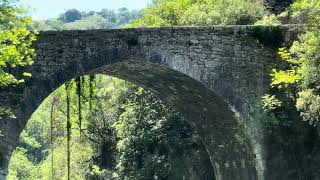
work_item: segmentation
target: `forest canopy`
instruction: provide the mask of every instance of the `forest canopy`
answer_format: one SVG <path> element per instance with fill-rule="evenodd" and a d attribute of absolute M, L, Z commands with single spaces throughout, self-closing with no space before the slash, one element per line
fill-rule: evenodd
<path fill-rule="evenodd" d="M 256 21 L 269 14 L 269 13 L 263 2 L 264 1 L 242 0 L 203 0 L 199 1 L 193 0 L 154 0 L 152 5 L 143 10 L 143 14 L 141 18 L 133 21 L 132 24 L 133 27 L 155 27 L 178 26 L 201 26 L 224 25 L 229 25 L 236 24 L 241 25 L 250 24 L 254 24 Z"/>

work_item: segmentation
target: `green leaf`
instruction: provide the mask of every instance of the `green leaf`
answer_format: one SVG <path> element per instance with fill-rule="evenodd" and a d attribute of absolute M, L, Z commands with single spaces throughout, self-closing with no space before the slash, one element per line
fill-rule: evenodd
<path fill-rule="evenodd" d="M 25 72 L 24 71 L 23 76 L 29 77 L 32 77 L 32 74 L 27 72 Z"/>

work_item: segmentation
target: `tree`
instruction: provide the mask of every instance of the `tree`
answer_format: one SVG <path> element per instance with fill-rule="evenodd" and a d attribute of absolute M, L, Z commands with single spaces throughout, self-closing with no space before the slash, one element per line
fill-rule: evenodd
<path fill-rule="evenodd" d="M 95 15 L 97 13 L 94 11 L 90 11 L 88 12 L 85 11 L 81 12 L 82 19 L 83 18 L 85 18 L 86 17 Z"/>
<path fill-rule="evenodd" d="M 156 0 L 158 1 L 153 1 L 152 5 L 143 10 L 141 19 L 135 20 L 130 24 L 134 27 L 151 27 L 172 26 L 176 26 L 182 24 L 181 19 L 183 15 L 191 4 L 192 3 L 188 0 Z"/>
<path fill-rule="evenodd" d="M 68 10 L 62 15 L 56 19 L 51 19 L 39 21 L 36 21 L 33 28 L 43 30 L 77 30 L 82 29 L 80 30 L 93 29 L 109 29 L 120 28 L 125 26 L 133 19 L 137 19 L 140 15 L 140 11 L 134 11 L 136 10 L 130 11 L 126 8 L 122 8 L 118 11 L 116 11 L 105 9 L 103 9 L 99 12 L 92 11 L 88 12 L 80 12 L 81 18 L 77 10 Z M 74 20 L 67 20 L 67 15 L 70 11 L 75 12 L 77 18 L 70 18 Z"/>
<path fill-rule="evenodd" d="M 199 1 L 191 0 L 155 0 L 152 5 L 146 8 L 143 12 L 142 18 L 137 20 L 133 21 L 132 26 L 135 27 L 150 27 L 173 26 L 205 26 L 220 25 L 243 24 L 254 24 L 254 22 L 269 14 L 267 10 L 262 1 L 244 0 L 203 0 Z"/>
<path fill-rule="evenodd" d="M 25 15 L 25 12 L 23 8 L 16 5 L 16 0 L 0 0 L 0 87 L 8 86 L 8 85 L 20 83 L 24 81 L 20 75 L 14 75 L 8 72 L 8 68 L 15 68 L 19 67 L 33 64 L 34 49 L 31 48 L 32 43 L 36 38 L 35 36 L 36 32 L 32 32 L 28 29 L 32 23 L 31 18 Z M 27 77 L 32 75 L 30 73 L 24 72 L 22 75 Z"/>
<path fill-rule="evenodd" d="M 60 29 L 75 30 L 79 30 L 79 29 L 83 30 L 90 29 L 103 29 L 107 28 L 108 29 L 117 27 L 114 25 L 116 24 L 111 23 L 100 16 L 93 15 L 95 16 L 89 16 L 80 20 L 74 22 L 62 24 L 59 28 Z"/>
<path fill-rule="evenodd" d="M 116 23 L 117 21 L 117 17 L 116 13 L 112 10 L 106 9 L 102 9 L 99 13 L 98 11 L 98 15 L 102 16 L 103 18 L 112 23 Z"/>
<path fill-rule="evenodd" d="M 140 87 L 133 86 L 131 92 L 127 94 L 124 104 L 122 106 L 123 110 L 120 115 L 119 119 L 114 124 L 118 140 L 117 142 L 118 156 L 117 173 L 120 179 L 182 179 L 183 176 L 186 179 L 214 179 L 210 161 L 200 139 L 191 126 L 180 114 L 176 112 L 169 106 L 163 102 L 151 92 Z M 196 174 L 196 177 L 191 177 L 191 174 Z M 188 174 L 191 170 L 194 173 Z"/>
<path fill-rule="evenodd" d="M 273 12 L 278 14 L 282 12 L 294 2 L 297 0 L 266 0 L 267 8 L 271 10 Z"/>
<path fill-rule="evenodd" d="M 320 1 L 308 0 L 299 0 L 291 5 L 287 13 L 292 23 L 298 23 L 303 25 L 304 33 L 300 34 L 298 42 L 296 40 L 289 49 L 281 48 L 279 52 L 282 58 L 287 64 L 287 69 L 274 69 L 272 76 L 272 86 L 273 86 L 284 91 L 288 97 L 292 99 L 295 102 L 297 110 L 299 110 L 303 119 L 313 125 L 317 125 L 320 121 L 320 46 L 320 27 L 318 23 L 320 22 Z"/>
<path fill-rule="evenodd" d="M 66 166 L 68 158 L 66 147 L 70 144 L 70 178 L 73 179 L 85 179 L 85 175 L 89 173 L 89 168 L 86 162 L 89 158 L 93 156 L 91 146 L 85 141 L 80 141 L 80 137 L 78 125 L 78 97 L 76 85 L 72 80 L 69 86 L 69 98 L 70 122 L 73 128 L 65 128 L 67 114 L 67 93 L 64 85 L 59 88 L 47 98 L 44 101 L 32 116 L 22 134 L 18 146 L 14 152 L 9 167 L 9 179 L 51 179 L 50 174 L 54 174 L 55 178 L 60 177 L 67 180 L 68 174 Z M 66 136 L 68 134 L 68 130 L 72 135 L 69 143 Z M 55 120 L 50 123 L 50 115 Z M 54 165 L 52 168 L 52 159 L 54 159 Z M 54 131 L 54 137 L 50 132 Z"/>
<path fill-rule="evenodd" d="M 125 7 L 118 9 L 117 18 L 118 22 L 117 22 L 119 25 L 124 24 L 128 24 L 132 18 L 131 15 L 130 11 L 126 8 Z"/>
<path fill-rule="evenodd" d="M 13 154 L 11 162 L 9 168 L 10 170 L 7 178 L 10 179 L 16 179 L 17 177 L 20 179 L 30 180 L 34 179 L 33 172 L 35 168 L 33 163 L 32 162 L 28 160 L 26 153 L 26 149 L 18 147 L 19 148 L 16 148 Z"/>
<path fill-rule="evenodd" d="M 68 23 L 76 21 L 81 19 L 82 17 L 82 16 L 81 12 L 75 9 L 70 9 L 66 11 L 60 18 L 62 21 Z"/>

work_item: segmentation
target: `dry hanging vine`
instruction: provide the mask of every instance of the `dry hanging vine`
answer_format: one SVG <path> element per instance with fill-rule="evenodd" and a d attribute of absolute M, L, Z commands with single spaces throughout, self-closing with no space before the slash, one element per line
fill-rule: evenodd
<path fill-rule="evenodd" d="M 83 79 L 82 81 L 83 77 L 81 76 L 80 76 L 75 79 L 76 83 L 76 88 L 77 86 L 76 90 L 78 98 L 78 121 L 79 125 L 80 141 L 81 141 L 82 137 L 81 139 L 82 129 L 82 95 L 83 83 Z"/>
<path fill-rule="evenodd" d="M 94 88 L 93 85 L 95 78 L 95 76 L 94 75 L 90 75 L 89 78 L 89 107 L 90 113 L 92 109 L 92 105 L 93 93 L 94 89 L 93 91 Z"/>
<path fill-rule="evenodd" d="M 66 83 L 65 87 L 66 93 L 67 109 L 67 176 L 68 178 L 66 179 L 70 180 L 70 148 L 71 132 L 71 128 L 70 111 L 70 84 L 68 83 Z"/>
<path fill-rule="evenodd" d="M 70 96 L 71 91 L 71 87 L 72 83 L 67 83 L 65 84 L 66 96 L 66 106 L 67 114 L 66 112 L 67 118 L 67 179 L 70 180 L 71 172 L 70 164 L 71 160 L 71 152 L 70 148 L 71 134 L 71 127 L 72 129 L 70 114 L 70 102 L 71 94 Z M 78 123 L 80 131 L 80 140 L 81 142 L 82 130 L 82 118 L 83 120 L 82 113 L 82 105 L 85 98 L 85 77 L 83 76 L 78 76 L 74 81 L 76 84 L 76 92 L 78 99 L 77 97 L 78 103 L 77 101 L 78 107 Z M 92 109 L 92 102 L 94 90 L 94 81 L 95 77 L 94 75 L 90 75 L 89 80 L 89 106 L 90 112 Z M 52 160 L 52 168 L 53 166 L 53 158 Z M 52 110 L 53 112 L 53 107 Z"/>
<path fill-rule="evenodd" d="M 51 154 L 51 179 L 54 179 L 54 159 L 53 154 L 54 156 L 53 138 L 54 122 L 54 108 L 56 100 L 57 100 L 55 96 L 52 101 L 51 107 L 50 118 L 50 138 Z"/>

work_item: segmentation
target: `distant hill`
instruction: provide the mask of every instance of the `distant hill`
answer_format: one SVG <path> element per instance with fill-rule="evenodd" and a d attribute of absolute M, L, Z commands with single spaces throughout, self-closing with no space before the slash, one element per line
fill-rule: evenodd
<path fill-rule="evenodd" d="M 121 8 L 117 10 L 102 9 L 100 12 L 92 11 L 87 12 L 81 11 L 74 9 L 70 9 L 56 18 L 47 20 L 35 21 L 34 28 L 40 30 L 73 30 L 80 29 L 78 30 L 95 29 L 109 29 L 120 28 L 124 27 L 129 24 L 131 20 L 138 19 L 141 15 L 141 11 L 137 10 L 132 10 L 130 11 L 126 8 Z"/>

